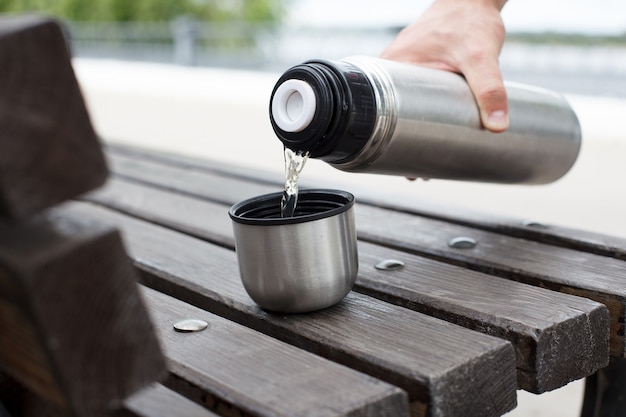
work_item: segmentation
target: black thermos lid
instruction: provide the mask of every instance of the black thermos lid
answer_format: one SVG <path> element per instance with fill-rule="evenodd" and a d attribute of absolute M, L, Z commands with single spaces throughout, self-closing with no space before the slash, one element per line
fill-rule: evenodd
<path fill-rule="evenodd" d="M 335 61 L 313 60 L 293 67 L 285 72 L 276 83 L 271 96 L 269 109 L 272 128 L 285 146 L 295 151 L 309 152 L 311 157 L 321 159 L 328 162 L 339 163 L 348 159 L 362 148 L 372 134 L 376 119 L 376 111 L 374 90 L 366 75 L 358 68 L 344 61 Z"/>

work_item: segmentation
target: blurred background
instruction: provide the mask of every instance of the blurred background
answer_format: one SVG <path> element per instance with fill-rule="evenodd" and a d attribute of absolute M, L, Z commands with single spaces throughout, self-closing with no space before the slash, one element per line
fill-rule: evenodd
<path fill-rule="evenodd" d="M 283 178 L 282 146 L 271 130 L 267 110 L 271 90 L 280 73 L 291 66 L 312 58 L 335 59 L 355 54 L 378 55 L 402 27 L 416 19 L 430 4 L 429 0 L 88 0 L 0 0 L 0 12 L 12 13 L 34 11 L 55 15 L 65 22 L 74 57 L 74 66 L 88 104 L 94 124 L 104 141 L 124 143 L 206 158 L 224 160 L 246 167 L 261 168 L 275 173 L 278 182 Z M 501 56 L 501 67 L 506 80 L 533 84 L 563 93 L 577 112 L 583 131 L 583 148 L 575 167 L 562 179 L 546 186 L 508 186 L 435 180 L 410 183 L 401 178 L 342 173 L 319 161 L 309 161 L 302 180 L 364 194 L 397 200 L 399 194 L 406 205 L 425 200 L 474 209 L 523 220 L 533 220 L 626 237 L 626 196 L 621 185 L 626 173 L 626 3 L 619 0 L 519 0 L 509 1 L 501 12 L 508 32 Z"/>
<path fill-rule="evenodd" d="M 55 15 L 65 20 L 75 56 L 89 58 L 103 58 L 197 66 L 279 71 L 312 57 L 338 58 L 355 54 L 377 55 L 394 37 L 400 29 L 420 15 L 431 2 L 427 0 L 387 0 L 383 2 L 369 0 L 185 0 L 0 0 L 0 12 L 40 11 Z M 624 97 L 626 92 L 626 4 L 617 0 L 552 0 L 548 3 L 538 0 L 510 1 L 502 11 L 508 35 L 501 61 L 502 69 L 507 79 L 535 84 L 570 93 Z"/>
<path fill-rule="evenodd" d="M 53 15 L 64 21 L 74 58 L 74 66 L 97 131 L 105 142 L 127 144 L 238 164 L 242 169 L 259 168 L 272 172 L 280 182 L 284 177 L 281 145 L 271 130 L 267 112 L 271 90 L 281 71 L 310 58 L 335 59 L 355 54 L 378 55 L 400 29 L 418 17 L 432 1 L 421 0 L 0 0 L 0 12 L 11 13 L 34 11 Z M 577 112 L 583 131 L 583 148 L 575 167 L 562 179 L 546 186 L 509 186 L 434 180 L 411 182 L 401 178 L 342 173 L 318 161 L 310 161 L 302 175 L 304 181 L 349 190 L 358 195 L 369 194 L 410 203 L 426 200 L 518 219 L 533 220 L 626 237 L 626 195 L 623 184 L 626 179 L 626 3 L 621 0 L 510 0 L 502 12 L 508 35 L 500 59 L 505 79 L 545 87 L 564 94 Z M 521 392 L 519 407 L 510 416 L 577 416 L 584 384 L 578 381 L 552 393 L 538 397 Z"/>

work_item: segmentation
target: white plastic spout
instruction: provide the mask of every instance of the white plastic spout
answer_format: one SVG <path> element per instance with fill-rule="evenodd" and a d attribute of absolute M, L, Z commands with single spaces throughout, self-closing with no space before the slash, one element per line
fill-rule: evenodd
<path fill-rule="evenodd" d="M 286 132 L 300 132 L 309 126 L 315 114 L 316 108 L 316 100 L 313 88 L 305 81 L 294 79 L 288 79 L 277 88 L 274 94 L 271 105 L 272 115 L 277 126 L 282 130 Z"/>

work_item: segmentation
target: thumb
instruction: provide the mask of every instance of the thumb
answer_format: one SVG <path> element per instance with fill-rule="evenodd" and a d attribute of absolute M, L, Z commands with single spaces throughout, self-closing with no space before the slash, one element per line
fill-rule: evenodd
<path fill-rule="evenodd" d="M 509 117 L 507 95 L 500 70 L 497 61 L 491 63 L 485 63 L 482 65 L 475 65 L 463 72 L 465 77 L 479 107 L 481 120 L 484 127 L 493 132 L 502 132 L 509 128 Z"/>

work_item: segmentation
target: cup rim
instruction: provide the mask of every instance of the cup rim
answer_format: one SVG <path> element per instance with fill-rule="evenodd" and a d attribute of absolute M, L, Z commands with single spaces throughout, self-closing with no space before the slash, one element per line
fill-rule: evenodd
<path fill-rule="evenodd" d="M 242 201 L 233 205 L 229 210 L 229 216 L 234 222 L 242 224 L 267 226 L 278 225 L 298 224 L 332 217 L 347 211 L 353 207 L 355 200 L 354 196 L 346 191 L 331 189 L 305 189 L 298 192 L 298 203 L 294 217 L 280 218 L 280 203 L 283 192 L 277 192 L 256 196 Z"/>

